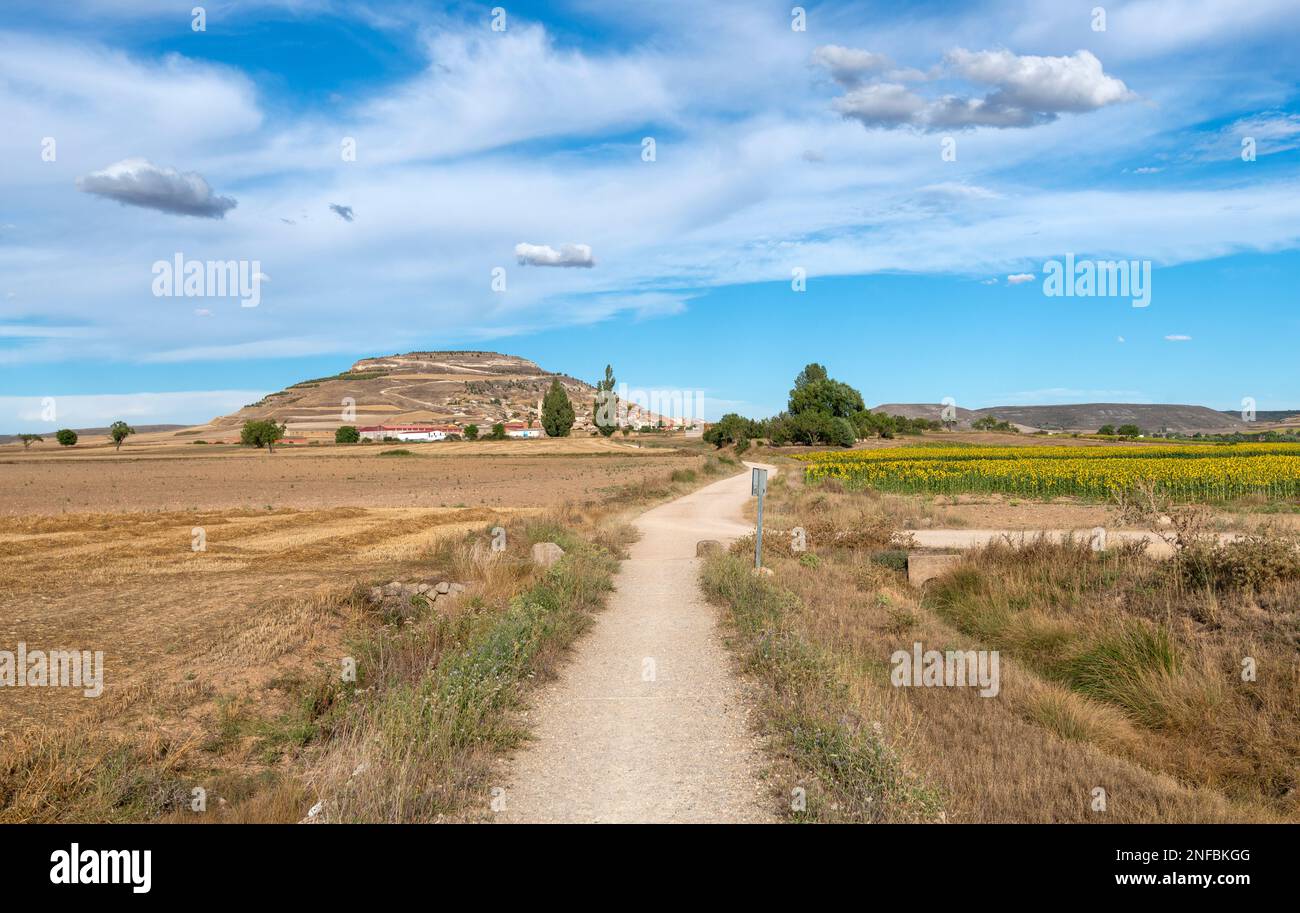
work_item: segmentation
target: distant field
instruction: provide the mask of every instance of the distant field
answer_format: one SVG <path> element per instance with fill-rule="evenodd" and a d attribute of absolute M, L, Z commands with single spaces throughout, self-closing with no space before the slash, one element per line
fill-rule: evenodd
<path fill-rule="evenodd" d="M 1300 444 L 1238 444 L 1234 445 L 1183 445 L 1132 447 L 1038 447 L 1030 451 L 1020 447 L 922 446 L 889 450 L 804 453 L 794 458 L 806 463 L 805 474 L 807 479 L 838 478 L 853 486 L 905 492 L 992 492 L 1036 496 L 1062 496 L 1105 497 L 1143 481 L 1151 481 L 1178 498 L 1222 501 L 1250 494 L 1283 500 L 1300 496 Z"/>
<path fill-rule="evenodd" d="M 696 457 L 670 449 L 639 449 L 602 439 L 580 438 L 556 441 L 518 441 L 280 448 L 272 455 L 250 448 L 171 443 L 127 446 L 116 454 L 111 447 L 69 451 L 8 449 L 0 457 L 0 515 L 42 515 L 94 511 L 178 511 L 196 509 L 320 509 L 343 506 L 390 508 L 476 506 L 511 508 L 556 506 L 595 497 L 611 487 L 661 476 Z M 379 453 L 397 447 L 412 451 L 411 458 L 382 458 Z"/>

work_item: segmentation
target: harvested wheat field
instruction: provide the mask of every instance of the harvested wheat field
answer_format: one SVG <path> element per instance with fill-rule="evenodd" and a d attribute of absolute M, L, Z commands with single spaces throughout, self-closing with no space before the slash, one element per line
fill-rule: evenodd
<path fill-rule="evenodd" d="M 374 509 L 339 507 L 320 510 L 209 510 L 183 513 L 79 514 L 11 521 L 0 535 L 0 587 L 10 596 L 0 626 L 0 643 L 26 642 L 34 649 L 67 646 L 105 652 L 106 684 L 103 698 L 88 702 L 74 689 L 15 689 L 0 707 L 0 732 L 27 723 L 57 724 L 88 713 L 101 725 L 128 728 L 147 723 L 152 702 L 167 694 L 170 712 L 199 713 L 218 688 L 262 688 L 289 665 L 308 664 L 338 646 L 338 625 L 331 620 L 322 594 L 345 591 L 357 583 L 419 576 L 421 559 L 439 539 L 502 522 L 511 514 L 536 513 L 535 508 L 511 512 L 482 509 Z"/>
<path fill-rule="evenodd" d="M 581 438 L 540 441 L 461 442 L 340 447 L 278 447 L 274 453 L 235 446 L 169 444 L 95 448 L 85 452 L 6 448 L 0 459 L 4 496 L 0 514 L 21 515 L 121 511 L 269 508 L 319 509 L 340 506 L 401 508 L 553 506 L 603 496 L 618 486 L 654 478 L 699 458 L 673 449 L 643 449 L 604 439 Z"/>
<path fill-rule="evenodd" d="M 0 587 L 7 595 L 0 642 L 36 649 L 102 651 L 103 693 L 91 699 L 75 688 L 9 688 L 0 709 L 0 805 L 7 820 L 138 820 L 153 817 L 149 809 L 178 804 L 188 778 L 234 796 L 274 775 L 283 752 L 298 740 L 291 723 L 304 683 L 338 669 L 351 632 L 363 623 L 358 587 L 385 581 L 430 579 L 429 554 L 440 542 L 535 512 L 470 509 L 377 509 L 337 507 L 318 510 L 206 510 L 178 513 L 73 514 L 8 521 L 0 535 Z M 86 797 L 111 796 L 100 809 Z M 160 795 L 163 782 L 178 795 Z M 154 783 L 143 795 L 138 783 Z"/>
<path fill-rule="evenodd" d="M 4 519 L 0 526 L 0 641 L 7 649 L 103 651 L 103 694 L 91 699 L 76 688 L 12 688 L 0 705 L 0 818 L 10 820 L 150 820 L 181 803 L 186 778 L 217 787 L 222 798 L 261 795 L 269 782 L 288 784 L 285 805 L 259 813 L 262 820 L 295 820 L 305 812 L 302 771 L 286 776 L 309 725 L 323 709 L 313 703 L 313 682 L 337 680 L 340 662 L 379 626 L 404 622 L 377 612 L 364 598 L 370 588 L 391 582 L 468 583 L 467 604 L 479 605 L 495 584 L 475 564 L 449 562 L 447 549 L 488 542 L 495 527 L 517 530 L 556 510 L 590 509 L 604 514 L 668 492 L 671 476 L 701 465 L 698 454 L 579 439 L 572 447 L 485 441 L 473 455 L 453 444 L 254 451 L 161 446 L 116 454 L 108 447 L 88 454 L 27 453 L 4 466 Z M 78 808 L 91 794 L 114 797 L 93 808 Z M 497 601 L 519 585 L 511 575 Z"/>

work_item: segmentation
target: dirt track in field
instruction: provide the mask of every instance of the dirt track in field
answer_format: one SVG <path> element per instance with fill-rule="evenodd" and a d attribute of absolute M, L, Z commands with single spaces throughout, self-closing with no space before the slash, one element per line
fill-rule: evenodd
<path fill-rule="evenodd" d="M 505 809 L 496 819 L 513 822 L 758 822 L 770 820 L 760 768 L 759 747 L 748 723 L 748 706 L 719 631 L 716 611 L 700 594 L 695 546 L 699 539 L 733 540 L 753 529 L 741 517 L 751 489 L 749 471 L 645 512 L 634 522 L 641 534 L 616 578 L 616 592 L 558 681 L 540 693 L 529 723 L 537 739 L 508 766 Z"/>

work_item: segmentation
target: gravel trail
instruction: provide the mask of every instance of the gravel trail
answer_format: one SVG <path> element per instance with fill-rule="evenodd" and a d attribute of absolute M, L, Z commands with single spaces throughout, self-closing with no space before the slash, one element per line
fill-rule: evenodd
<path fill-rule="evenodd" d="M 741 513 L 750 496 L 749 470 L 643 513 L 635 522 L 641 534 L 616 577 L 616 591 L 555 682 L 539 690 L 528 719 L 535 738 L 508 762 L 504 805 L 494 820 L 509 822 L 755 822 L 772 820 L 766 786 L 760 778 L 761 749 L 749 726 L 747 704 L 718 629 L 718 610 L 707 603 L 699 589 L 695 543 L 702 539 L 733 540 L 753 530 Z"/>

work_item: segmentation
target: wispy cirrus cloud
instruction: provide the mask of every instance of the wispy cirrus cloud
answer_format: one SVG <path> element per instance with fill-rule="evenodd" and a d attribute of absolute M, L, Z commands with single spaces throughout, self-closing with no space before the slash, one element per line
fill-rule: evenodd
<path fill-rule="evenodd" d="M 103 427 L 118 419 L 140 424 L 189 424 L 232 412 L 266 395 L 266 391 L 248 390 L 207 390 L 203 391 L 145 392 L 119 394 L 69 394 L 50 397 L 28 397 L 0 396 L 0 427 L 43 433 L 56 428 Z"/>

